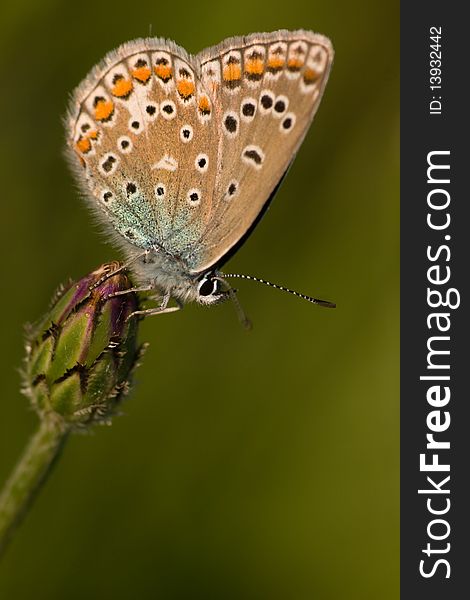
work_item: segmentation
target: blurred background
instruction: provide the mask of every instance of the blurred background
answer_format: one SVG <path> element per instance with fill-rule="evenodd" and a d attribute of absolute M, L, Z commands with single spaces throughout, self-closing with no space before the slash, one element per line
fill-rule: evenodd
<path fill-rule="evenodd" d="M 132 395 L 111 427 L 72 437 L 58 466 L 0 565 L 1 600 L 109 598 L 282 600 L 398 598 L 399 565 L 399 365 L 398 360 L 399 326 L 399 13 L 397 1 L 297 0 L 290 8 L 281 2 L 222 1 L 113 3 L 10 0 L 0 7 L 1 125 L 2 234 L 1 355 L 0 481 L 6 478 L 38 421 L 18 391 L 23 348 L 23 324 L 42 315 L 56 286 L 70 276 L 78 278 L 105 261 L 119 257 L 98 232 L 80 198 L 62 155 L 64 136 L 61 120 L 71 91 L 105 53 L 125 40 L 152 34 L 172 38 L 193 53 L 228 36 L 282 28 L 318 30 L 332 39 L 337 54 L 321 107 L 291 171 L 262 223 L 227 267 L 232 271 L 253 274 L 338 303 L 336 311 L 319 308 L 256 284 L 239 282 L 240 300 L 255 324 L 252 333 L 242 330 L 230 303 L 209 309 L 189 305 L 183 312 L 148 319 L 141 325 L 141 338 L 151 343 Z"/>

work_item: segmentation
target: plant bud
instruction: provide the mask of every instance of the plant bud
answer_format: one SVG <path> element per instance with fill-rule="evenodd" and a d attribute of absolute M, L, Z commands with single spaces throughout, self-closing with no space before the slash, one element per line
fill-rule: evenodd
<path fill-rule="evenodd" d="M 128 318 L 138 307 L 138 299 L 134 292 L 113 296 L 117 292 L 133 287 L 124 271 L 108 276 L 121 265 L 115 262 L 103 265 L 95 271 L 76 282 L 63 287 L 56 295 L 47 314 L 38 325 L 29 328 L 26 349 L 27 353 L 24 372 L 24 391 L 41 417 L 55 416 L 66 428 L 70 426 L 85 426 L 98 421 L 108 422 L 119 403 L 129 390 L 132 373 L 142 352 L 137 343 L 138 318 Z"/>

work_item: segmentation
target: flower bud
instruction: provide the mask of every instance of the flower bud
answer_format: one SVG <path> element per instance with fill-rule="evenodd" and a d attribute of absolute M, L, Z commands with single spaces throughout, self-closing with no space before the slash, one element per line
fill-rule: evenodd
<path fill-rule="evenodd" d="M 37 326 L 30 327 L 26 347 L 27 356 L 24 372 L 24 389 L 40 417 L 55 415 L 65 426 L 83 426 L 98 421 L 108 422 L 122 398 L 129 391 L 131 375 L 142 352 L 137 343 L 138 318 L 127 318 L 139 307 L 135 292 L 112 296 L 117 292 L 129 289 L 132 285 L 124 271 L 111 275 L 120 265 L 116 262 L 103 265 L 95 271 L 76 282 L 63 287 L 56 295 L 47 314 Z"/>

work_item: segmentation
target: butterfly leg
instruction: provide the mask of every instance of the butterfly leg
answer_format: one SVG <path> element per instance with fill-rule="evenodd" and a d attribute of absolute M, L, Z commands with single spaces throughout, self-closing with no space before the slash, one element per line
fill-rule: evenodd
<path fill-rule="evenodd" d="M 145 286 L 136 286 L 132 287 L 109 294 L 106 298 L 107 299 L 131 293 L 135 293 L 151 291 L 155 289 L 153 285 L 147 285 Z"/>
<path fill-rule="evenodd" d="M 138 316 L 149 316 L 168 313 L 177 311 L 182 309 L 183 305 L 180 301 L 176 300 L 178 306 L 173 306 L 169 307 L 168 304 L 171 298 L 170 292 L 163 297 L 161 304 L 157 307 L 141 310 L 135 311 L 128 316 L 127 320 L 133 317 Z"/>
<path fill-rule="evenodd" d="M 150 252 L 149 250 L 145 250 L 145 251 L 137 255 L 123 263 L 117 268 L 113 270 L 111 270 L 106 273 L 92 285 L 89 289 L 92 290 L 99 286 L 105 281 L 117 274 L 128 269 L 135 261 L 141 259 L 139 258 L 147 257 Z"/>

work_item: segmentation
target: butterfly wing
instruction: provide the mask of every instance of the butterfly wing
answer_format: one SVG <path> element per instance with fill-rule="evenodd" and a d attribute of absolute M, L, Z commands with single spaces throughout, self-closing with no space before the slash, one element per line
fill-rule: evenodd
<path fill-rule="evenodd" d="M 215 187 L 217 159 L 217 132 L 212 119 L 212 101 L 206 92 L 186 51 L 172 42 L 162 39 L 145 39 L 127 43 L 111 53 L 96 67 L 74 93 L 66 124 L 71 160 L 87 197 L 91 200 L 91 206 L 104 216 L 102 220 L 105 225 L 111 224 L 121 237 L 117 236 L 118 242 L 124 240 L 142 249 L 159 247 L 176 256 L 199 239 L 207 225 L 212 211 L 212 191 Z"/>
<path fill-rule="evenodd" d="M 323 36 L 306 31 L 278 31 L 270 34 L 255 34 L 242 38 L 232 38 L 215 47 L 202 52 L 197 56 L 203 86 L 209 93 L 213 106 L 218 132 L 217 170 L 209 219 L 201 236 L 185 258 L 193 272 L 202 272 L 220 262 L 251 228 L 293 159 L 307 131 L 320 102 L 333 59 L 333 51 L 330 41 Z"/>
<path fill-rule="evenodd" d="M 162 39 L 148 39 L 129 42 L 107 55 L 79 87 L 73 96 L 67 120 L 67 132 L 71 159 L 86 196 L 91 200 L 91 206 L 104 216 L 103 223 L 112 226 L 126 249 L 129 243 L 141 249 L 161 248 L 184 263 L 188 271 L 199 274 L 222 260 L 254 225 L 279 181 L 293 159 L 315 113 L 326 83 L 333 56 L 330 42 L 323 36 L 303 31 L 293 32 L 279 31 L 271 34 L 256 34 L 243 38 L 232 38 L 193 57 L 173 42 Z"/>

